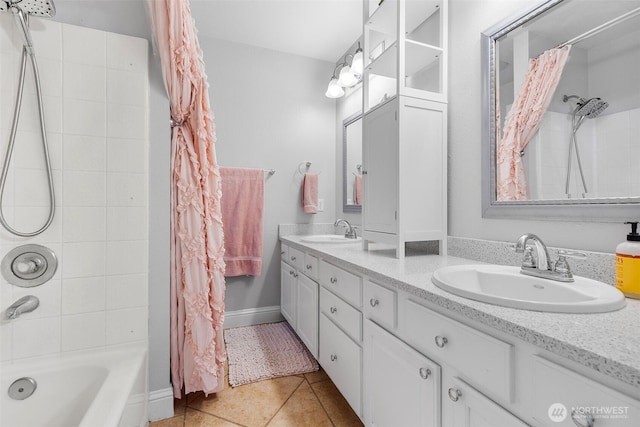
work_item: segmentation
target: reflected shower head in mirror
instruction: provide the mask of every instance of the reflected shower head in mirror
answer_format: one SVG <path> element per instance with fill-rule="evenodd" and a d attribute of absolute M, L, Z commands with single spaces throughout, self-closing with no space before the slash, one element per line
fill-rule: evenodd
<path fill-rule="evenodd" d="M 576 98 L 578 99 L 577 105 L 575 111 L 574 109 L 574 114 L 579 117 L 594 118 L 598 116 L 609 106 L 608 102 L 604 101 L 600 98 L 585 99 L 576 95 L 569 96 L 565 95 L 563 97 L 563 102 L 567 102 L 569 99 Z"/>

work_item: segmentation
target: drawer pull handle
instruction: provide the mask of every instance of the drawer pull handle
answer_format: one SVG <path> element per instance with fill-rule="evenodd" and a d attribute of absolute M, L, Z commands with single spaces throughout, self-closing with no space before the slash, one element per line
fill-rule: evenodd
<path fill-rule="evenodd" d="M 379 300 L 374 298 L 372 298 L 371 297 L 370 302 L 371 307 L 375 307 L 379 305 Z"/>
<path fill-rule="evenodd" d="M 454 402 L 457 402 L 461 396 L 462 394 L 460 390 L 458 389 L 453 388 L 449 388 L 448 391 L 448 395 L 450 399 Z"/>
<path fill-rule="evenodd" d="M 311 270 L 312 268 L 313 267 L 309 264 L 307 264 L 306 267 L 307 270 Z"/>
<path fill-rule="evenodd" d="M 294 275 L 294 271 L 290 270 L 289 273 L 289 274 L 293 276 Z"/>
<path fill-rule="evenodd" d="M 333 284 L 337 283 L 338 280 L 336 279 L 338 278 L 332 277 L 331 276 L 330 281 Z"/>
<path fill-rule="evenodd" d="M 330 307 L 330 311 L 333 315 L 334 314 L 337 312 L 337 308 L 335 307 Z"/>
<path fill-rule="evenodd" d="M 285 251 L 281 251 L 281 255 L 285 254 Z"/>
<path fill-rule="evenodd" d="M 419 370 L 420 377 L 425 380 L 427 380 L 431 374 L 432 373 L 430 369 L 422 367 Z"/>
<path fill-rule="evenodd" d="M 294 256 L 292 256 L 290 257 L 291 261 L 296 261 L 296 257 Z"/>
<path fill-rule="evenodd" d="M 293 278 L 297 278 L 299 276 L 298 273 L 294 272 L 293 276 L 295 277 Z"/>
<path fill-rule="evenodd" d="M 594 427 L 595 423 L 594 417 L 589 413 L 581 414 L 577 413 L 575 409 L 572 408 L 571 417 L 575 425 L 579 427 Z"/>
<path fill-rule="evenodd" d="M 337 355 L 333 354 L 330 357 L 331 361 L 333 362 L 337 360 Z"/>
<path fill-rule="evenodd" d="M 440 336 L 439 335 L 435 337 L 435 340 L 436 346 L 440 348 L 444 348 L 447 343 L 448 343 L 448 339 L 446 337 Z"/>

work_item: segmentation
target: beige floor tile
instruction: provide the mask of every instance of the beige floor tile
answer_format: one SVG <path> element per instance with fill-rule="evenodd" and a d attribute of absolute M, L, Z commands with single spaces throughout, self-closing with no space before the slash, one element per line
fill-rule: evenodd
<path fill-rule="evenodd" d="M 182 399 L 175 399 L 174 397 L 174 416 L 182 416 L 185 414 L 186 410 L 187 401 L 188 395 L 187 398 L 183 397 Z"/>
<path fill-rule="evenodd" d="M 229 387 L 220 392 L 205 398 L 203 395 L 187 406 L 248 427 L 263 427 L 276 413 L 304 380 L 298 377 L 290 376 L 257 382 L 233 388 Z"/>
<path fill-rule="evenodd" d="M 150 423 L 148 427 L 183 427 L 184 425 L 184 416 L 177 416 L 170 418 Z"/>
<path fill-rule="evenodd" d="M 186 414 L 185 421 L 185 427 L 237 427 L 238 425 L 214 416 L 212 415 L 191 409 L 188 409 Z"/>
<path fill-rule="evenodd" d="M 268 427 L 332 427 L 332 424 L 325 411 L 313 392 L 309 384 L 306 381 L 302 383 L 268 425 Z"/>
<path fill-rule="evenodd" d="M 324 381 L 328 379 L 330 379 L 329 378 L 326 373 L 321 367 L 318 371 L 313 372 L 304 374 L 305 377 L 310 384 L 317 382 Z"/>
<path fill-rule="evenodd" d="M 321 381 L 310 385 L 312 387 L 329 416 L 335 427 L 359 426 L 363 426 L 361 421 L 331 381 Z"/>

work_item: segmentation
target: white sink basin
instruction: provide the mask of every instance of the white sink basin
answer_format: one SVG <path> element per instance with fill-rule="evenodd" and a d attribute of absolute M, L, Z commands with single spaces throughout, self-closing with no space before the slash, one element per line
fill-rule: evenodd
<path fill-rule="evenodd" d="M 337 235 L 327 234 L 325 235 L 311 235 L 302 237 L 300 241 L 311 243 L 333 243 L 331 244 L 340 243 L 354 243 L 361 242 L 361 237 L 357 237 L 356 239 L 352 239 L 344 237 L 344 235 Z"/>
<path fill-rule="evenodd" d="M 622 309 L 626 304 L 624 296 L 617 288 L 598 281 L 574 275 L 575 282 L 565 283 L 520 274 L 520 267 L 492 265 L 466 265 L 445 267 L 435 271 L 431 279 L 435 285 L 456 295 L 479 301 L 513 308 L 548 312 L 567 313 L 600 313 Z"/>

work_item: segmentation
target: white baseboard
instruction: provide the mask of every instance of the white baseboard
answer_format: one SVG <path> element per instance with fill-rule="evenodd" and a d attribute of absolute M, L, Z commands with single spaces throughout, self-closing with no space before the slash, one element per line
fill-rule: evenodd
<path fill-rule="evenodd" d="M 151 422 L 173 417 L 174 415 L 174 394 L 172 388 L 168 388 L 164 389 L 149 392 L 149 398 L 148 415 Z"/>
<path fill-rule="evenodd" d="M 284 320 L 280 311 L 280 306 L 272 306 L 268 307 L 263 307 L 226 312 L 225 315 L 224 326 L 223 324 L 224 329 L 268 323 L 276 322 Z"/>

